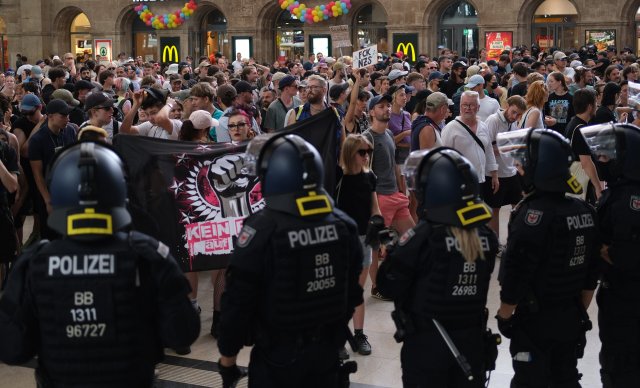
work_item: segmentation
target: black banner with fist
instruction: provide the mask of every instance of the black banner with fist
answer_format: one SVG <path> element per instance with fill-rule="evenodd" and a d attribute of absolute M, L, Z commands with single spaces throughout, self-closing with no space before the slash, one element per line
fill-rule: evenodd
<path fill-rule="evenodd" d="M 153 236 L 171 248 L 171 252 L 184 272 L 202 271 L 225 268 L 244 219 L 264 207 L 265 203 L 260 190 L 260 181 L 255 177 L 243 174 L 243 156 L 247 143 L 235 145 L 229 143 L 207 144 L 166 140 L 140 136 L 118 135 L 114 140 L 114 145 L 127 165 L 130 207 L 135 229 Z M 328 110 L 285 129 L 299 135 L 316 147 L 323 158 L 325 166 L 325 184 L 331 194 L 335 185 L 338 140 L 336 132 L 334 111 Z"/>

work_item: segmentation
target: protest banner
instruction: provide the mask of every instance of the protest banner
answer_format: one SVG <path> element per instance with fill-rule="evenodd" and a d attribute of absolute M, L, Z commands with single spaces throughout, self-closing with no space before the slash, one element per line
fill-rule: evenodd
<path fill-rule="evenodd" d="M 235 240 L 246 217 L 265 207 L 258 178 L 243 173 L 244 161 L 243 156 L 247 143 L 235 144 L 207 144 L 166 140 L 139 136 L 119 135 L 114 138 L 114 146 L 124 160 L 127 167 L 130 207 L 134 228 L 150 235 L 166 244 L 184 272 L 190 272 L 225 268 L 234 249 Z M 337 139 L 335 129 L 335 112 L 329 109 L 284 129 L 299 135 L 316 147 L 322 156 L 325 167 L 325 183 L 331 194 L 336 183 L 337 149 Z"/>
<path fill-rule="evenodd" d="M 353 68 L 355 69 L 365 67 L 377 63 L 377 56 L 378 52 L 377 49 L 377 45 L 373 45 L 363 49 L 353 52 L 352 59 L 353 57 Z"/>

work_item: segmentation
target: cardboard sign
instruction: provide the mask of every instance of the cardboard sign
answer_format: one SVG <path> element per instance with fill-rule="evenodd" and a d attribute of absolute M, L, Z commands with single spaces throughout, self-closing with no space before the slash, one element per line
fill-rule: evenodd
<path fill-rule="evenodd" d="M 377 45 L 373 45 L 358 51 L 353 52 L 353 68 L 355 69 L 365 67 L 377 63 L 377 56 L 378 52 L 377 49 Z"/>
<path fill-rule="evenodd" d="M 349 31 L 349 25 L 340 25 L 338 26 L 330 26 L 329 29 L 331 34 L 331 38 L 333 43 L 333 48 L 351 47 L 352 45 L 350 36 Z"/>

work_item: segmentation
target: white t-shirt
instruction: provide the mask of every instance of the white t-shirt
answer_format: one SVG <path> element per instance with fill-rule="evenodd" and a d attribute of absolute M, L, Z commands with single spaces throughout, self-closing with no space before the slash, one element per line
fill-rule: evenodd
<path fill-rule="evenodd" d="M 174 140 L 178 140 L 179 133 L 182 125 L 182 121 L 175 119 L 170 119 L 173 126 L 173 130 L 171 134 L 170 134 L 161 127 L 156 125 L 152 124 L 148 121 L 136 126 L 141 136 L 146 136 L 156 138 Z"/>
<path fill-rule="evenodd" d="M 504 111 L 501 110 L 488 117 L 485 123 L 487 127 L 490 140 L 493 144 L 496 140 L 498 133 L 507 132 L 511 130 L 516 130 L 518 129 L 515 123 L 508 123 L 504 116 Z M 518 172 L 515 166 L 513 157 L 499 153 L 495 156 L 498 167 L 497 174 L 499 178 L 506 178 L 514 176 Z"/>
<path fill-rule="evenodd" d="M 489 176 L 491 171 L 496 171 L 498 167 L 496 162 L 488 132 L 487 127 L 482 121 L 478 121 L 476 135 L 483 144 L 484 150 L 479 146 L 473 138 L 462 125 L 455 120 L 451 120 L 445 127 L 442 132 L 442 141 L 445 147 L 450 147 L 455 149 L 468 159 L 474 167 L 478 175 L 479 183 L 485 182 L 485 176 Z M 456 118 L 462 121 L 460 117 Z"/>
<path fill-rule="evenodd" d="M 479 110 L 477 114 L 478 119 L 484 122 L 489 116 L 495 113 L 500 109 L 500 105 L 498 101 L 491 97 L 486 96 L 480 99 L 480 106 Z"/>

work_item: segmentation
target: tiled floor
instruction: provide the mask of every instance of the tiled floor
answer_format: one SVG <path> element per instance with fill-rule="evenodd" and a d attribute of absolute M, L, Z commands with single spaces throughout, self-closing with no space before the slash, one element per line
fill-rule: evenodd
<path fill-rule="evenodd" d="M 351 377 L 352 387 L 358 388 L 401 387 L 401 370 L 399 358 L 400 346 L 392 339 L 395 328 L 390 316 L 393 304 L 389 302 L 384 302 L 365 296 L 366 308 L 365 330 L 374 351 L 370 356 L 352 355 L 351 359 L 358 361 L 358 372 Z M 200 337 L 192 347 L 192 353 L 181 359 L 168 349 L 165 363 L 159 365 L 159 387 L 173 388 L 184 387 L 220 387 L 221 383 L 212 362 L 218 359 L 219 355 L 215 341 L 209 334 L 212 314 L 212 287 L 207 273 L 202 273 L 200 277 L 199 290 L 199 301 L 202 307 L 202 332 Z M 589 310 L 595 328 L 587 334 L 588 342 L 584 357 L 579 364 L 580 372 L 584 375 L 581 382 L 583 388 L 591 388 L 600 387 L 598 354 L 600 346 L 597 327 L 597 307 L 594 302 Z M 34 388 L 33 371 L 30 367 L 9 367 L 0 363 L 0 388 Z M 496 371 L 492 373 L 490 387 L 501 388 L 508 387 L 512 373 L 511 362 L 508 352 L 509 341 L 505 338 L 500 348 Z M 500 302 L 498 297 L 499 289 L 494 275 L 494 279 L 491 285 L 488 306 L 493 316 Z M 238 364 L 247 366 L 249 351 L 245 348 L 239 355 Z M 504 208 L 500 218 L 505 226 L 508 219 L 508 212 Z M 490 325 L 497 332 L 495 320 L 489 319 Z M 237 386 L 246 387 L 246 379 Z M 501 231 L 502 242 L 506 239 L 505 233 Z"/>

